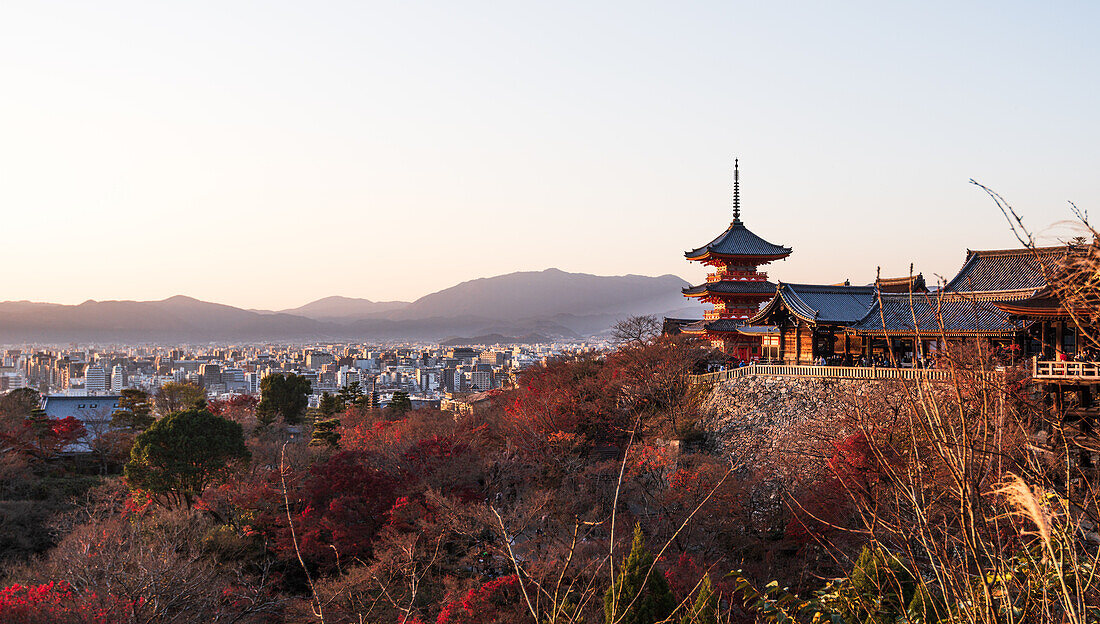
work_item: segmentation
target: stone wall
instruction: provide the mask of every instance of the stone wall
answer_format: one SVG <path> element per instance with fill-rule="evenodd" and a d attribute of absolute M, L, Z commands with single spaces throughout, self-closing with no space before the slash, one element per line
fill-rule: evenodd
<path fill-rule="evenodd" d="M 779 460 L 821 464 L 835 442 L 854 433 L 853 422 L 861 414 L 895 412 L 906 400 L 906 388 L 913 389 L 913 383 L 894 380 L 827 379 L 778 376 L 747 376 L 713 384 L 706 392 L 697 429 L 704 434 L 708 446 L 732 457 L 757 464 L 762 460 Z"/>

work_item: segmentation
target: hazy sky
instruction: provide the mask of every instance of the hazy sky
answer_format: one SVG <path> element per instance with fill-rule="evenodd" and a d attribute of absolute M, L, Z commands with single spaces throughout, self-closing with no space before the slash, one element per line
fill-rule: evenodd
<path fill-rule="evenodd" d="M 600 274 L 676 274 L 697 282 L 704 271 L 683 260 L 682 251 L 705 243 L 728 225 L 733 158 L 741 158 L 743 221 L 761 236 L 796 250 L 769 270 L 773 278 L 794 282 L 871 281 L 879 264 L 885 274 L 954 274 L 968 248 L 1002 248 L 1017 244 L 990 201 L 968 178 L 998 189 L 1039 231 L 1069 217 L 1067 200 L 1100 212 L 1100 52 L 1097 3 L 823 2 L 391 2 L 5 2 L 0 5 L 0 199 L 5 265 L 0 297 L 75 303 L 88 299 L 157 299 L 179 294 L 248 307 L 284 308 L 334 293 L 379 300 L 408 299 L 473 278 L 549 267 Z"/>

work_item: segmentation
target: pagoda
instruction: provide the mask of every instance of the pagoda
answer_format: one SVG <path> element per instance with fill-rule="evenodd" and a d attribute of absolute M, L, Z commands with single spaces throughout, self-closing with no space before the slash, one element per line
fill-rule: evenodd
<path fill-rule="evenodd" d="M 776 287 L 758 267 L 770 262 L 786 258 L 792 252 L 791 248 L 770 243 L 748 230 L 740 218 L 739 169 L 735 159 L 733 198 L 733 219 L 728 228 L 712 241 L 701 247 L 684 253 L 689 261 L 699 262 L 713 269 L 707 276 L 705 283 L 683 289 L 684 295 L 713 305 L 713 309 L 705 313 L 703 320 L 682 326 L 680 332 L 699 336 L 733 357 L 747 361 L 759 358 L 761 338 L 758 334 L 763 328 L 742 328 L 746 321 L 757 313 L 761 303 L 775 296 Z"/>

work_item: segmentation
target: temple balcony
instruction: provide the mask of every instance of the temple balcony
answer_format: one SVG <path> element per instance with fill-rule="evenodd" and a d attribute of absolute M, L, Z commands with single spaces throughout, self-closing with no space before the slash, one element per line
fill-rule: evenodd
<path fill-rule="evenodd" d="M 1032 378 L 1039 380 L 1083 382 L 1092 383 L 1100 383 L 1100 362 L 1076 361 L 1043 361 L 1035 357 L 1032 362 Z"/>
<path fill-rule="evenodd" d="M 721 281 L 767 281 L 767 274 L 763 272 L 751 271 L 744 271 L 726 270 L 721 268 L 717 271 L 707 275 L 707 282 L 710 283 Z"/>

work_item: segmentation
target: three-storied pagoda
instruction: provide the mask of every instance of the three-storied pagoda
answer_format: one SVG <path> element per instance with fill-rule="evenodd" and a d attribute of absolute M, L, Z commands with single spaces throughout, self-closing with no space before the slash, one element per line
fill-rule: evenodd
<path fill-rule="evenodd" d="M 792 252 L 791 248 L 767 242 L 746 228 L 740 218 L 739 169 L 735 159 L 733 199 L 733 220 L 724 232 L 706 245 L 685 253 L 686 258 L 713 268 L 703 284 L 683 289 L 683 294 L 713 305 L 713 309 L 705 313 L 703 320 L 682 326 L 679 331 L 700 336 L 732 356 L 746 361 L 759 357 L 760 340 L 737 331 L 745 321 L 756 314 L 762 302 L 769 300 L 775 294 L 776 286 L 767 279 L 767 274 L 758 270 L 761 265 L 785 258 Z"/>

